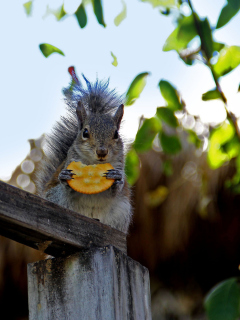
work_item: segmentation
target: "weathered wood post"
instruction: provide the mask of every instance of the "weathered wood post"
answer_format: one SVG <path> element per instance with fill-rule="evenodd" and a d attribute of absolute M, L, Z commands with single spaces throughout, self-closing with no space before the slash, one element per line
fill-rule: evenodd
<path fill-rule="evenodd" d="M 54 258 L 33 263 L 28 265 L 29 311 L 29 320 L 130 320 L 151 320 L 149 275 L 147 269 L 126 255 L 126 239 L 124 234 L 99 222 L 73 212 L 26 192 L 0 182 L 0 234 L 44 252 L 51 254 Z"/>

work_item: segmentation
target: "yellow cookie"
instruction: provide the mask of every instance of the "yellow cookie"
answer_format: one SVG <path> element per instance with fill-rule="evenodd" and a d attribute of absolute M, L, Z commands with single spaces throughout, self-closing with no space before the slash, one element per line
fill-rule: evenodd
<path fill-rule="evenodd" d="M 107 163 L 103 164 L 89 165 L 85 165 L 80 162 L 71 162 L 67 168 L 68 170 L 72 170 L 74 174 L 72 180 L 66 180 L 71 188 L 78 192 L 86 194 L 94 194 L 102 192 L 106 190 L 111 187 L 115 180 L 113 179 L 108 179 L 103 175 L 109 170 L 114 169 L 111 164 Z"/>

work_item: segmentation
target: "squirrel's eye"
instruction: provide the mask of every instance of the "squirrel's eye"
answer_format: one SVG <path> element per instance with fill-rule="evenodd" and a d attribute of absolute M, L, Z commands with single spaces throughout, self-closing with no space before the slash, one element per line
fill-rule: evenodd
<path fill-rule="evenodd" d="M 118 136 L 118 131 L 116 130 L 114 134 L 114 138 L 113 136 L 114 139 L 118 139 L 119 135 Z"/>
<path fill-rule="evenodd" d="M 85 137 L 85 139 L 89 138 L 89 133 L 87 128 L 85 128 L 82 135 L 84 139 Z"/>

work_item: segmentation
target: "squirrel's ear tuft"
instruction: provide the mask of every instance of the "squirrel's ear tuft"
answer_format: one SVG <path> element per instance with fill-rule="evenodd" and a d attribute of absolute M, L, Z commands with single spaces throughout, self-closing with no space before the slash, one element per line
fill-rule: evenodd
<path fill-rule="evenodd" d="M 120 125 L 124 112 L 124 106 L 122 103 L 118 108 L 113 118 L 117 126 L 118 131 L 120 126 Z"/>
<path fill-rule="evenodd" d="M 79 130 L 81 130 L 83 126 L 84 120 L 86 119 L 87 115 L 85 108 L 81 101 L 78 101 L 78 104 L 76 110 L 79 126 Z"/>

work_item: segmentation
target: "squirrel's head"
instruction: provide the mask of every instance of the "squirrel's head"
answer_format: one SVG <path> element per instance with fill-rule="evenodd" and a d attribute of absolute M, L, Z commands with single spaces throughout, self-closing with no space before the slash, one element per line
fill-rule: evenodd
<path fill-rule="evenodd" d="M 108 114 L 90 113 L 88 114 L 84 106 L 80 100 L 76 110 L 78 120 L 79 130 L 76 142 L 84 162 L 86 164 L 114 162 L 120 158 L 123 154 L 123 143 L 120 137 L 119 132 L 120 124 L 123 116 L 124 110 L 123 103 L 118 107 L 114 115 Z"/>

